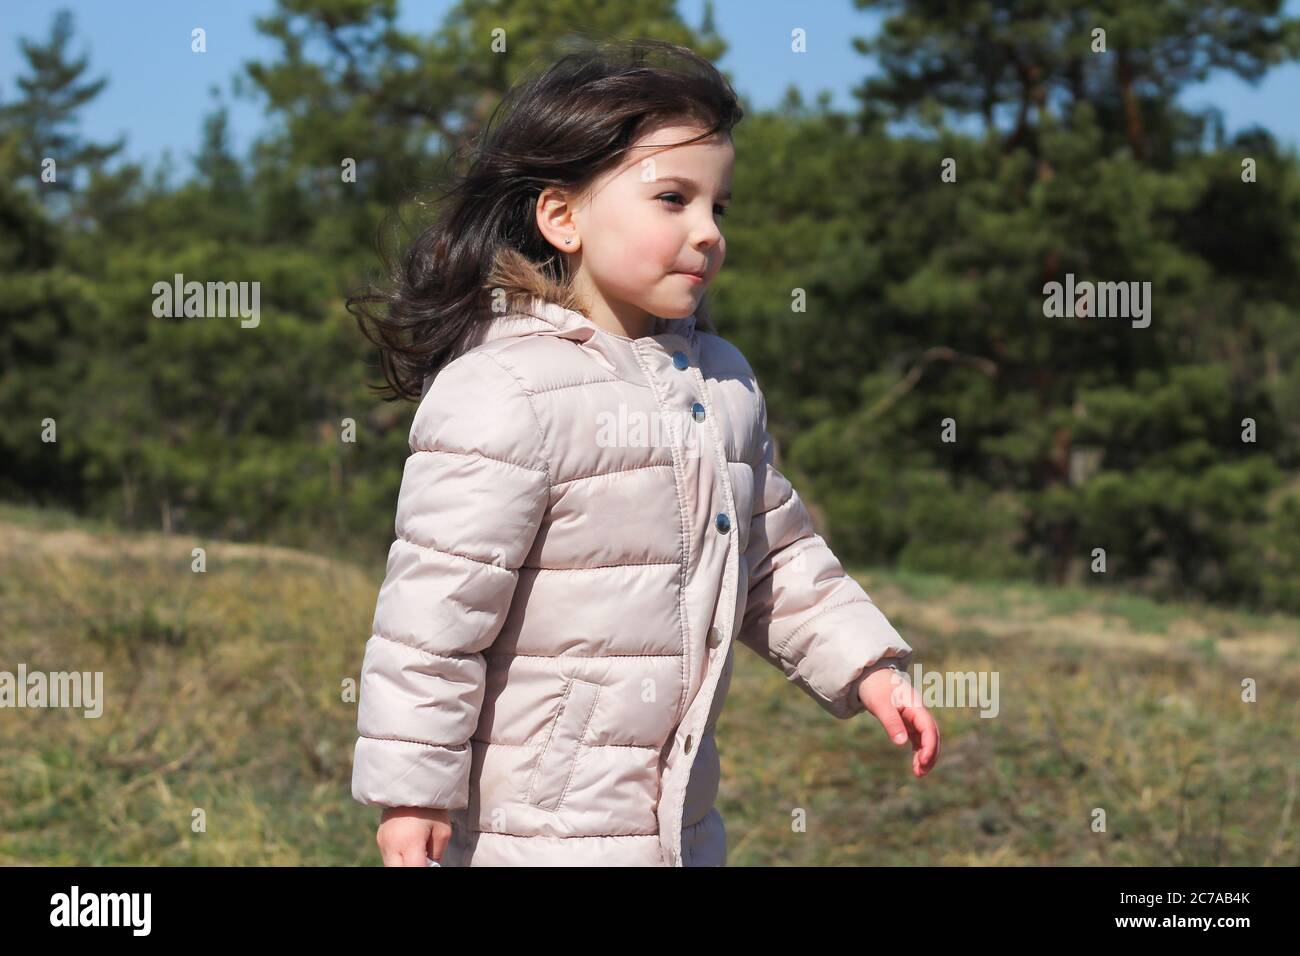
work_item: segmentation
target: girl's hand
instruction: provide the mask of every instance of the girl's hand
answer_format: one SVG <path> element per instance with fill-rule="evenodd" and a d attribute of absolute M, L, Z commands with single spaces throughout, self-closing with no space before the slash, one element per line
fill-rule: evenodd
<path fill-rule="evenodd" d="M 426 857 L 440 862 L 452 832 L 448 810 L 419 807 L 386 807 L 383 812 L 376 839 L 385 866 L 428 866 Z"/>
<path fill-rule="evenodd" d="M 936 722 L 921 702 L 920 697 L 905 673 L 887 667 L 869 674 L 859 685 L 859 696 L 865 708 L 879 720 L 892 741 L 902 747 L 910 737 L 913 747 L 913 774 L 918 777 L 923 776 L 933 768 L 940 749 L 940 737 Z"/>

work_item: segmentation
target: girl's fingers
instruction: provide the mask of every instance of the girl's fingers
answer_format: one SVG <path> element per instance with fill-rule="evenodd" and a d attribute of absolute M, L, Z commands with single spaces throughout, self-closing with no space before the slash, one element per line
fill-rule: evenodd
<path fill-rule="evenodd" d="M 880 706 L 880 712 L 874 714 L 880 722 L 890 740 L 900 746 L 905 744 L 908 738 L 906 725 L 898 710 L 890 702 Z"/>
<path fill-rule="evenodd" d="M 431 831 L 427 845 L 428 853 L 428 857 L 440 863 L 443 854 L 449 841 L 449 831 L 439 827 Z"/>
<path fill-rule="evenodd" d="M 440 858 L 447 840 L 435 840 L 431 831 L 423 840 L 409 830 L 402 834 L 386 834 L 384 840 L 378 840 L 384 867 L 403 866 L 427 866 L 426 860 L 429 856 L 436 860 Z"/>
<path fill-rule="evenodd" d="M 928 711 L 921 710 L 917 715 L 918 728 L 920 732 L 920 749 L 917 755 L 919 765 L 924 772 L 928 772 L 933 766 L 938 754 L 939 744 L 939 732 L 935 721 Z"/>
<path fill-rule="evenodd" d="M 939 749 L 939 737 L 937 725 L 932 716 L 924 707 L 904 708 L 903 715 L 909 726 L 909 735 L 914 748 L 913 761 L 914 774 L 921 776 L 932 768 Z"/>
<path fill-rule="evenodd" d="M 400 853 L 391 847 L 382 837 L 382 829 L 375 839 L 381 854 L 381 859 L 383 866 L 387 867 L 399 865 L 401 860 Z"/>

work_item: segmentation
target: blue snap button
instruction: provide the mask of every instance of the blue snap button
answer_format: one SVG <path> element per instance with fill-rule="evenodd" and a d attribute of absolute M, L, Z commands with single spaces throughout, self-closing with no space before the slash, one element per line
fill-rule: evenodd
<path fill-rule="evenodd" d="M 700 422 L 704 421 L 706 416 L 706 409 L 701 403 L 697 402 L 692 405 L 692 413 L 695 421 Z"/>
<path fill-rule="evenodd" d="M 729 532 L 731 525 L 729 517 L 724 513 L 717 515 L 715 523 L 718 531 L 724 534 Z"/>
<path fill-rule="evenodd" d="M 689 364 L 688 358 L 684 352 L 679 350 L 672 353 L 672 360 L 675 367 L 679 370 L 685 370 Z"/>

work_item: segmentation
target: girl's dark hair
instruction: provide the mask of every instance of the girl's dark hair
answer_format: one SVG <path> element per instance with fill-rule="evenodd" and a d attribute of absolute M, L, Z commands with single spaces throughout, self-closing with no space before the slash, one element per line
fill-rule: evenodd
<path fill-rule="evenodd" d="M 388 292 L 369 291 L 349 297 L 346 304 L 368 339 L 380 347 L 380 365 L 389 387 L 374 386 L 390 399 L 420 398 L 424 376 L 440 367 L 472 324 L 490 320 L 493 291 L 511 308 L 522 308 L 533 295 L 589 315 L 573 286 L 567 260 L 540 235 L 535 218 L 536 200 L 546 186 L 579 193 L 599 175 L 618 164 L 638 137 L 660 122 L 677 121 L 706 130 L 678 145 L 729 133 L 744 115 L 734 90 L 712 63 L 685 47 L 657 40 L 640 39 L 598 42 L 564 55 L 542 73 L 522 80 L 505 94 L 477 139 L 468 171 L 453 176 L 434 221 L 402 252 L 397 269 L 379 246 L 394 288 Z M 697 328 L 714 331 L 705 300 L 696 309 Z M 371 313 L 368 305 L 380 305 L 387 316 Z"/>

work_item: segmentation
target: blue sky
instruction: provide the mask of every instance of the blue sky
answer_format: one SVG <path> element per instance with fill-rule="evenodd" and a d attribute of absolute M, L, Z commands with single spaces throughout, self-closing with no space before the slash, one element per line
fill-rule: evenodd
<path fill-rule="evenodd" d="M 252 21 L 274 9 L 274 0 L 31 0 L 21 4 L 7 3 L 0 32 L 0 100 L 7 101 L 18 95 L 14 81 L 24 65 L 17 43 L 19 36 L 45 39 L 55 9 L 71 9 L 76 19 L 73 52 L 89 54 L 91 77 L 108 77 L 108 86 L 83 112 L 82 134 L 100 142 L 126 134 L 125 157 L 155 166 L 169 150 L 182 177 L 190 175 L 190 159 L 199 144 L 202 117 L 216 105 L 213 89 L 230 109 L 233 146 L 241 155 L 266 123 L 260 102 L 231 96 L 231 79 L 248 59 L 274 59 L 277 46 L 257 33 Z M 715 23 L 731 49 L 721 62 L 743 94 L 758 108 L 773 106 L 793 84 L 811 101 L 821 90 L 829 91 L 835 108 L 854 109 L 850 89 L 875 70 L 872 63 L 852 50 L 851 37 L 875 33 L 881 14 L 857 11 L 848 0 L 715 0 Z M 1256 87 L 1223 72 L 1187 92 L 1181 100 L 1187 107 L 1217 106 L 1223 111 L 1228 134 L 1259 124 L 1285 143 L 1300 149 L 1300 64 L 1276 67 Z M 434 29 L 453 5 L 453 0 L 401 0 L 401 25 L 410 30 Z M 705 0 L 679 0 L 678 10 L 688 24 L 699 25 Z M 800 57 L 789 53 L 790 29 L 796 25 L 807 30 L 808 54 Z M 190 53 L 190 29 L 198 24 L 207 30 L 208 53 Z M 1300 0 L 1288 0 L 1287 12 L 1300 17 Z"/>

